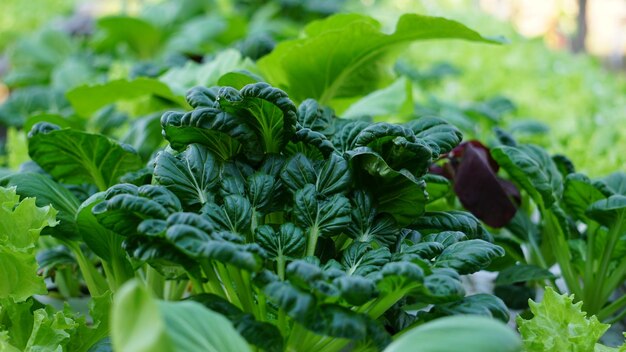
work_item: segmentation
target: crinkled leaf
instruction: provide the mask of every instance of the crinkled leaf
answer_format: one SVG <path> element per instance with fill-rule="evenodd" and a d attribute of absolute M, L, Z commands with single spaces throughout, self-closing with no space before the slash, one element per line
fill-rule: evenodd
<path fill-rule="evenodd" d="M 138 225 L 145 219 L 160 219 L 165 220 L 171 214 L 182 210 L 180 202 L 176 196 L 164 187 L 152 185 L 146 185 L 138 187 L 130 184 L 119 184 L 112 187 L 105 192 L 104 200 L 93 207 L 92 212 L 100 224 L 106 228 L 118 234 L 125 236 L 131 236 L 136 234 Z"/>
<path fill-rule="evenodd" d="M 229 160 L 243 149 L 248 153 L 247 157 L 253 160 L 258 160 L 262 157 L 257 147 L 258 141 L 254 132 L 236 116 L 211 107 L 203 107 L 186 113 L 172 112 L 165 113 L 160 120 L 163 130 L 163 135 L 170 143 L 172 148 L 176 150 L 183 150 L 188 144 L 197 143 L 203 145 L 222 160 Z M 193 90 L 188 94 L 194 94 Z"/>
<path fill-rule="evenodd" d="M 341 195 L 337 194 L 326 200 L 318 200 L 316 191 L 314 185 L 308 184 L 302 189 L 297 191 L 294 196 L 294 214 L 296 218 L 296 223 L 301 226 L 307 228 L 314 227 L 323 235 L 329 235 L 337 233 L 341 231 L 347 227 L 350 221 L 350 204 L 348 199 Z"/>
<path fill-rule="evenodd" d="M 367 193 L 363 191 L 355 191 L 350 198 L 352 207 L 351 217 L 352 221 L 344 232 L 355 241 L 368 243 L 374 241 L 388 245 L 396 241 L 399 234 L 394 218 L 388 214 L 378 214 L 377 210 L 373 205 L 372 197 Z"/>
<path fill-rule="evenodd" d="M 497 319 L 505 323 L 509 321 L 509 310 L 501 299 L 490 294 L 474 294 L 476 295 L 466 296 L 460 300 L 448 303 L 435 305 L 428 313 L 430 319 L 444 316 L 465 314 L 468 315 L 480 315 Z"/>
<path fill-rule="evenodd" d="M 214 156 L 209 152 L 207 148 L 197 144 L 191 144 L 181 153 L 174 155 L 165 151 L 160 153 L 156 158 L 155 163 L 153 179 L 159 184 L 166 187 L 176 195 L 186 207 L 191 207 L 204 204 L 211 199 L 210 191 L 216 186 L 221 169 L 219 164 Z"/>
<path fill-rule="evenodd" d="M 463 233 L 470 239 L 479 239 L 490 240 L 491 236 L 482 226 L 478 220 L 470 213 L 459 211 L 453 211 L 441 212 L 438 211 L 434 212 L 427 212 L 422 216 L 416 219 L 410 227 L 424 234 L 436 233 L 443 231 L 459 231 Z"/>
<path fill-rule="evenodd" d="M 563 189 L 563 178 L 553 161 L 544 149 L 534 145 L 521 145 L 516 147 L 508 146 L 501 146 L 491 149 L 491 155 L 495 159 L 499 166 L 506 170 L 510 177 L 530 195 L 534 201 L 547 207 L 549 207 L 560 199 Z"/>
<path fill-rule="evenodd" d="M 221 207 L 214 203 L 206 203 L 202 209 L 202 213 L 207 215 L 221 230 L 227 230 L 235 233 L 244 234 L 249 233 L 252 219 L 252 206 L 249 200 L 245 197 L 238 195 L 230 195 L 224 198 L 224 203 Z"/>
<path fill-rule="evenodd" d="M 485 268 L 496 258 L 504 256 L 504 249 L 498 246 L 480 239 L 472 239 L 455 243 L 447 247 L 437 258 L 435 265 L 437 267 L 445 267 L 455 269 L 461 274 L 468 274 L 473 273 Z"/>
<path fill-rule="evenodd" d="M 371 273 L 380 270 L 384 265 L 390 261 L 391 255 L 388 248 L 384 247 L 372 250 L 370 245 L 366 243 L 354 243 L 343 252 L 341 263 L 348 275 L 366 276 Z"/>
<path fill-rule="evenodd" d="M 236 115 L 255 132 L 263 150 L 268 153 L 277 153 L 285 146 L 295 132 L 296 116 L 296 108 L 285 92 L 262 82 L 248 85 L 244 87 L 239 91 L 231 87 L 223 87 L 218 93 L 217 101 L 220 107 L 225 111 Z"/>
<path fill-rule="evenodd" d="M 413 120 L 405 124 L 405 126 L 412 130 L 415 134 L 416 137 L 425 140 L 433 149 L 438 151 L 438 154 L 445 154 L 449 152 L 461 142 L 463 136 L 461 132 L 454 126 L 441 119 L 434 117 L 421 117 L 421 118 Z"/>
<path fill-rule="evenodd" d="M 35 249 L 41 230 L 47 226 L 51 227 L 57 224 L 55 218 L 56 210 L 50 206 L 37 207 L 34 198 L 25 198 L 21 202 L 14 188 L 6 188 L 0 187 L 0 236 L 0 272 L 2 279 L 0 283 L 0 299 L 9 298 L 16 302 L 20 302 L 35 294 L 42 294 L 46 292 L 46 287 L 43 281 L 43 277 L 37 275 L 38 266 L 35 257 Z"/>
<path fill-rule="evenodd" d="M 285 223 L 280 226 L 277 232 L 270 225 L 262 225 L 257 228 L 255 234 L 255 240 L 267 253 L 269 258 L 276 260 L 281 257 L 289 258 L 297 258 L 303 255 L 305 246 L 306 238 L 302 230 L 293 224 L 291 223 Z"/>

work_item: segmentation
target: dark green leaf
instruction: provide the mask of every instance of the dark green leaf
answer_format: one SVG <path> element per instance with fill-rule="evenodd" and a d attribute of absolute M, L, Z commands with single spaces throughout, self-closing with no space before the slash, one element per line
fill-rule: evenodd
<path fill-rule="evenodd" d="M 221 169 L 219 164 L 210 152 L 203 146 L 196 144 L 191 144 L 181 153 L 174 155 L 165 151 L 160 153 L 156 158 L 153 177 L 156 183 L 166 187 L 176 195 L 186 207 L 192 207 L 196 205 L 201 205 L 212 199 L 210 192 L 217 184 Z"/>
<path fill-rule="evenodd" d="M 485 268 L 496 258 L 504 256 L 505 252 L 502 248 L 491 243 L 478 239 L 464 241 L 455 243 L 447 247 L 437 258 L 435 265 L 437 267 L 445 267 L 455 269 L 461 274 L 468 274 L 473 273 Z"/>
<path fill-rule="evenodd" d="M 532 197 L 534 201 L 546 207 L 549 207 L 560 199 L 563 189 L 563 178 L 553 161 L 544 149 L 534 145 L 521 145 L 516 147 L 506 146 L 500 146 L 491 149 L 491 155 L 502 168 L 506 170 L 510 177 L 527 192 Z"/>

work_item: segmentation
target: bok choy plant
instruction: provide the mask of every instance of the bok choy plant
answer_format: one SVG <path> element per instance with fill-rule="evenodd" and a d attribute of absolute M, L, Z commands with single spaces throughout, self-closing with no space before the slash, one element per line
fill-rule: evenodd
<path fill-rule="evenodd" d="M 190 287 L 190 299 L 228 317 L 247 342 L 265 350 L 306 350 L 339 351 L 349 345 L 381 349 L 390 342 L 391 335 L 441 316 L 457 314 L 480 314 L 508 321 L 508 312 L 501 300 L 489 294 L 466 295 L 459 276 L 479 271 L 504 254 L 503 249 L 491 243 L 491 236 L 469 212 L 425 212 L 428 201 L 427 185 L 423 178 L 431 161 L 461 142 L 459 130 L 437 118 L 425 117 L 403 125 L 336 119 L 333 111 L 307 99 L 297 108 L 284 92 L 265 83 L 253 83 L 238 90 L 232 87 L 192 88 L 187 97 L 193 111 L 165 113 L 162 118 L 163 134 L 170 146 L 156 156 L 145 171 L 151 175 L 151 184 L 118 183 L 84 201 L 79 212 L 97 231 L 123 239 L 122 246 L 135 263 L 146 263 L 153 269 L 147 283 L 169 282 L 171 287 Z M 62 132 L 49 125 L 35 125 L 30 140 Z M 166 296 L 170 299 L 182 299 L 184 290 Z"/>

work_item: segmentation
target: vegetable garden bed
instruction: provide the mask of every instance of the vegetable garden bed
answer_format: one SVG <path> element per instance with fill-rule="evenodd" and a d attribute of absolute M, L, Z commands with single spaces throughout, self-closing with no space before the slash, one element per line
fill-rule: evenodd
<path fill-rule="evenodd" d="M 48 28 L 20 40 L 10 53 L 11 67 L 4 79 L 12 92 L 0 109 L 0 128 L 8 128 L 0 171 L 0 351 L 483 351 L 618 351 L 597 342 L 607 329 L 626 314 L 626 298 L 617 294 L 626 274 L 622 236 L 626 235 L 626 174 L 620 171 L 596 180 L 576 172 L 571 160 L 518 140 L 505 129 L 496 129 L 489 140 L 463 140 L 462 128 L 415 105 L 413 97 L 425 80 L 410 66 L 392 65 L 410 43 L 434 39 L 453 50 L 457 39 L 480 45 L 501 45 L 502 38 L 486 37 L 453 20 L 414 14 L 402 15 L 391 33 L 382 31 L 380 23 L 364 14 L 328 14 L 329 8 L 301 7 L 281 13 L 271 5 L 238 4 L 240 15 L 229 1 L 208 11 L 199 0 L 149 5 L 140 16 L 110 16 L 97 19 L 95 27 L 65 32 Z M 461 277 L 484 270 L 497 272 L 494 292 L 467 294 Z M 475 113 L 506 111 L 507 101 L 495 99 Z M 89 300 L 88 312 L 71 303 L 61 307 L 53 302 L 72 302 Z M 506 325 L 515 320 L 519 332 Z M 541 303 L 535 295 L 545 290 Z"/>

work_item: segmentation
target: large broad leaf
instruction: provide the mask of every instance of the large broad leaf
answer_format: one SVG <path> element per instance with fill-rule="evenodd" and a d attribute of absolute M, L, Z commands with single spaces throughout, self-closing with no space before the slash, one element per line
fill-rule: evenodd
<path fill-rule="evenodd" d="M 172 102 L 172 105 L 184 108 L 189 107 L 182 96 L 177 95 L 171 91 L 169 87 L 164 83 L 154 79 L 142 77 L 133 80 L 119 79 L 100 84 L 79 86 L 67 92 L 67 97 L 74 108 L 77 114 L 88 117 L 106 105 L 122 101 L 128 101 L 147 96 L 155 96 L 166 100 Z"/>
<path fill-rule="evenodd" d="M 467 296 L 457 301 L 436 305 L 424 316 L 429 319 L 438 318 L 444 316 L 465 314 L 470 315 L 480 315 L 495 318 L 506 324 L 509 320 L 509 311 L 507 307 L 501 299 L 491 294 L 474 294 L 476 295 Z"/>
<path fill-rule="evenodd" d="M 257 321 L 251 314 L 245 313 L 239 308 L 222 297 L 212 294 L 203 293 L 189 297 L 190 300 L 200 303 L 211 310 L 223 315 L 231 321 L 236 329 L 249 343 L 259 347 L 268 352 L 281 352 L 284 348 L 284 343 L 282 335 L 276 326 L 270 323 Z"/>
<path fill-rule="evenodd" d="M 146 21 L 139 18 L 126 16 L 107 16 L 98 20 L 97 25 L 101 30 L 96 36 L 94 40 L 94 44 L 97 50 L 114 50 L 119 44 L 125 44 L 137 55 L 143 58 L 147 58 L 156 53 L 161 43 L 162 35 L 158 28 Z"/>
<path fill-rule="evenodd" d="M 452 268 L 461 274 L 468 274 L 473 273 L 485 268 L 496 258 L 504 256 L 505 252 L 501 247 L 479 239 L 472 239 L 455 243 L 447 247 L 437 258 L 434 266 Z"/>
<path fill-rule="evenodd" d="M 243 338 L 237 332 L 230 321 L 223 316 L 206 308 L 201 304 L 193 301 L 175 302 L 158 301 L 154 299 L 146 288 L 136 281 L 132 281 L 127 284 L 117 293 L 112 310 L 111 332 L 114 349 L 121 352 L 195 352 L 199 351 L 216 352 L 244 352 L 251 350 Z"/>
<path fill-rule="evenodd" d="M 47 226 L 55 226 L 57 222 L 55 221 L 56 210 L 49 206 L 40 208 L 36 206 L 34 198 L 25 198 L 21 202 L 14 188 L 6 188 L 0 187 L 0 235 L 0 274 L 2 278 L 0 285 L 0 299 L 8 298 L 16 302 L 20 302 L 35 294 L 42 294 L 46 292 L 46 287 L 43 281 L 43 277 L 37 275 L 38 266 L 35 257 L 35 250 L 41 230 Z"/>
<path fill-rule="evenodd" d="M 259 60 L 258 64 L 266 78 L 275 85 L 287 89 L 295 100 L 301 101 L 308 98 L 319 99 L 321 104 L 327 104 L 334 98 L 344 98 L 358 96 L 374 90 L 379 87 L 384 74 L 381 69 L 381 62 L 392 50 L 416 40 L 452 38 L 486 42 L 493 42 L 457 22 L 441 18 L 409 14 L 401 17 L 393 34 L 385 34 L 380 31 L 380 24 L 370 17 L 353 14 L 340 14 L 309 24 L 305 29 L 306 38 L 282 42 L 268 55 Z"/>
<path fill-rule="evenodd" d="M 386 348 L 383 352 L 428 352 L 451 351 L 478 352 L 522 352 L 521 340 L 510 328 L 503 323 L 486 317 L 470 316 L 454 316 L 444 318 L 422 325 L 407 332 Z"/>
<path fill-rule="evenodd" d="M 17 187 L 17 193 L 23 197 L 32 197 L 36 198 L 36 204 L 40 207 L 51 205 L 58 211 L 57 218 L 59 224 L 53 228 L 45 227 L 41 234 L 48 234 L 63 239 L 76 240 L 80 238 L 76 224 L 75 217 L 80 204 L 79 200 L 67 189 L 48 177 L 41 174 L 27 172 L 10 175 L 0 180 L 0 186 L 13 186 Z"/>
<path fill-rule="evenodd" d="M 508 146 L 499 146 L 491 150 L 491 155 L 502 168 L 506 170 L 510 177 L 518 184 L 537 202 L 547 208 L 560 199 L 563 188 L 563 178 L 555 164 L 546 151 L 539 147 L 534 145 L 521 145 L 516 147 Z"/>
<path fill-rule="evenodd" d="M 153 179 L 159 184 L 164 186 L 176 194 L 183 204 L 188 207 L 192 207 L 196 205 L 201 205 L 207 202 L 211 199 L 210 190 L 216 186 L 221 169 L 219 164 L 214 156 L 203 146 L 196 144 L 192 144 L 187 147 L 184 152 L 174 155 L 166 151 L 159 153 L 155 161 L 155 165 Z"/>
<path fill-rule="evenodd" d="M 61 129 L 54 125 L 46 123 L 38 123 L 29 133 L 29 153 L 32 159 L 57 180 L 65 183 L 80 184 L 87 183 L 94 184 L 102 191 L 119 182 L 119 178 L 128 172 L 138 170 L 142 165 L 141 159 L 130 146 L 120 144 L 102 135 L 87 133 L 70 129 Z"/>

